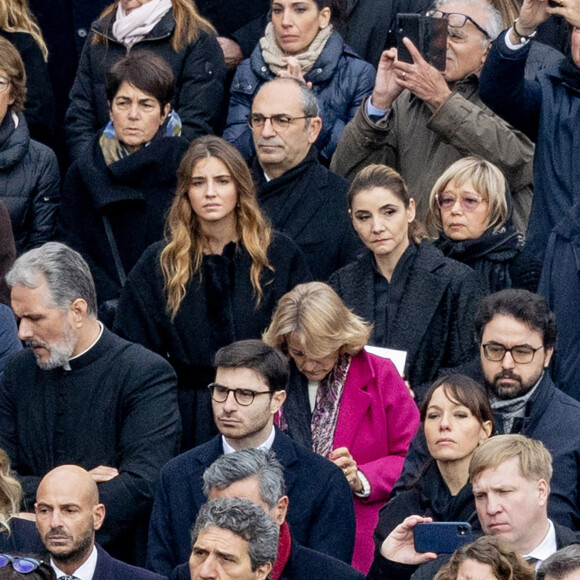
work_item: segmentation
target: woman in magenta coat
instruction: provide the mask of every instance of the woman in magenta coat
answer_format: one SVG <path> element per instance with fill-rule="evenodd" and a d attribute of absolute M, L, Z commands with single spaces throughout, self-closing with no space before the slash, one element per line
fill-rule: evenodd
<path fill-rule="evenodd" d="M 353 566 L 364 573 L 371 567 L 374 549 L 372 535 L 378 520 L 378 511 L 387 500 L 395 482 L 400 474 L 408 447 L 419 425 L 419 413 L 403 381 L 390 361 L 368 353 L 364 349 L 370 333 L 370 326 L 350 311 L 328 285 L 318 282 L 300 284 L 281 298 L 270 325 L 264 336 L 265 342 L 279 348 L 291 358 L 291 375 L 287 399 L 278 419 L 280 427 L 296 440 L 333 461 L 345 474 L 353 493 L 357 528 Z"/>

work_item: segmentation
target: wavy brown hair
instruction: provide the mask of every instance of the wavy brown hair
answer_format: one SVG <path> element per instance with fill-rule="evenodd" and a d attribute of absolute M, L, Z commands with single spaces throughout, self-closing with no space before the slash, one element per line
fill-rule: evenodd
<path fill-rule="evenodd" d="M 22 488 L 19 482 L 15 478 L 10 475 L 11 466 L 9 458 L 6 452 L 0 448 L 0 531 L 10 531 L 9 520 L 19 513 L 20 504 L 22 496 Z"/>
<path fill-rule="evenodd" d="M 200 160 L 213 157 L 222 162 L 228 170 L 235 184 L 238 198 L 235 210 L 237 238 L 249 253 L 252 260 L 250 278 L 256 294 L 256 305 L 259 305 L 263 293 L 260 279 L 263 268 L 274 270 L 268 261 L 267 254 L 272 235 L 270 226 L 262 214 L 258 206 L 255 189 L 250 172 L 243 158 L 237 149 L 221 138 L 214 136 L 205 136 L 194 140 L 185 154 L 178 169 L 176 194 L 166 222 L 166 237 L 167 243 L 161 254 L 160 262 L 164 278 L 167 297 L 167 310 L 173 321 L 185 296 L 188 283 L 200 270 L 203 258 L 204 238 L 196 215 L 192 209 L 188 195 L 194 168 Z"/>
<path fill-rule="evenodd" d="M 47 61 L 49 53 L 40 28 L 36 19 L 30 10 L 27 0 L 0 0 L 0 28 L 6 32 L 24 32 L 30 34 L 41 50 L 44 60 Z"/>
<path fill-rule="evenodd" d="M 197 40 L 201 31 L 217 35 L 216 30 L 208 20 L 201 16 L 194 2 L 190 0 L 172 0 L 172 9 L 175 22 L 175 27 L 171 41 L 171 45 L 174 51 L 178 52 Z M 104 9 L 98 20 L 103 20 L 107 29 L 114 20 L 119 2 L 119 0 L 117 0 L 112 4 Z M 107 44 L 107 37 L 96 33 L 92 41 L 93 44 Z"/>

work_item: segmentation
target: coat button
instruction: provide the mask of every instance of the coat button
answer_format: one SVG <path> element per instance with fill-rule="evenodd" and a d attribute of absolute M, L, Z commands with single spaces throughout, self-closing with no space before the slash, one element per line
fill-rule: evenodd
<path fill-rule="evenodd" d="M 266 72 L 267 68 L 266 66 L 262 66 L 261 69 L 262 72 Z"/>
<path fill-rule="evenodd" d="M 87 30 L 84 28 L 79 28 L 77 32 L 78 36 L 82 38 L 85 38 L 87 35 Z"/>

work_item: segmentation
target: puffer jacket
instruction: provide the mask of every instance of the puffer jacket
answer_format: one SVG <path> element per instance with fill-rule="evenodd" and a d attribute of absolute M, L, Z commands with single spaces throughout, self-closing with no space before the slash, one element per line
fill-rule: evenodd
<path fill-rule="evenodd" d="M 219 122 L 226 72 L 223 53 L 214 35 L 200 29 L 198 39 L 178 52 L 174 51 L 171 44 L 175 27 L 174 13 L 170 10 L 144 39 L 134 45 L 131 51 L 144 50 L 150 51 L 163 58 L 171 65 L 175 79 L 175 93 L 171 107 L 176 110 L 183 124 L 182 135 L 190 141 L 197 137 L 213 133 Z M 113 19 L 108 17 L 94 22 L 82 54 L 76 78 L 70 94 L 70 103 L 65 120 L 67 141 L 72 160 L 78 159 L 81 151 L 98 131 L 109 122 L 109 113 L 105 85 L 105 72 L 128 53 L 127 48 L 112 36 Z M 106 43 L 93 44 L 94 35 L 105 36 Z"/>
<path fill-rule="evenodd" d="M 363 98 L 371 93 L 374 86 L 375 72 L 373 66 L 364 61 L 346 45 L 339 33 L 335 31 L 330 37 L 313 67 L 304 77 L 305 81 L 312 83 L 312 89 L 317 96 L 322 122 L 322 129 L 315 145 L 323 158 L 330 159 L 335 150 L 345 125 L 354 115 Z M 237 147 L 247 160 L 253 158 L 254 150 L 251 131 L 247 124 L 246 117 L 251 111 L 251 105 L 254 97 L 262 85 L 276 76 L 270 69 L 263 59 L 261 49 L 258 43 L 249 59 L 244 60 L 237 70 L 230 89 L 231 95 L 227 124 L 223 137 Z"/>
<path fill-rule="evenodd" d="M 30 139 L 28 128 L 22 113 L 15 114 L 8 112 L 0 126 L 0 199 L 5 203 L 10 215 L 18 255 L 51 240 L 55 232 L 57 214 L 60 196 L 60 175 L 57 160 L 53 151 L 45 145 Z"/>

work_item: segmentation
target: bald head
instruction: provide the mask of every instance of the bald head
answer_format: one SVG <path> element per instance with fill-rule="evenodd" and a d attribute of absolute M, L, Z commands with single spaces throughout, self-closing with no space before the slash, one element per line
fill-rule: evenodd
<path fill-rule="evenodd" d="M 105 506 L 99 503 L 99 495 L 96 483 L 87 471 L 75 465 L 65 465 L 53 469 L 42 480 L 37 491 L 37 500 L 35 506 L 37 528 L 46 549 L 57 566 L 67 574 L 71 575 L 90 555 L 93 548 L 95 532 L 102 526 L 105 514 Z"/>

